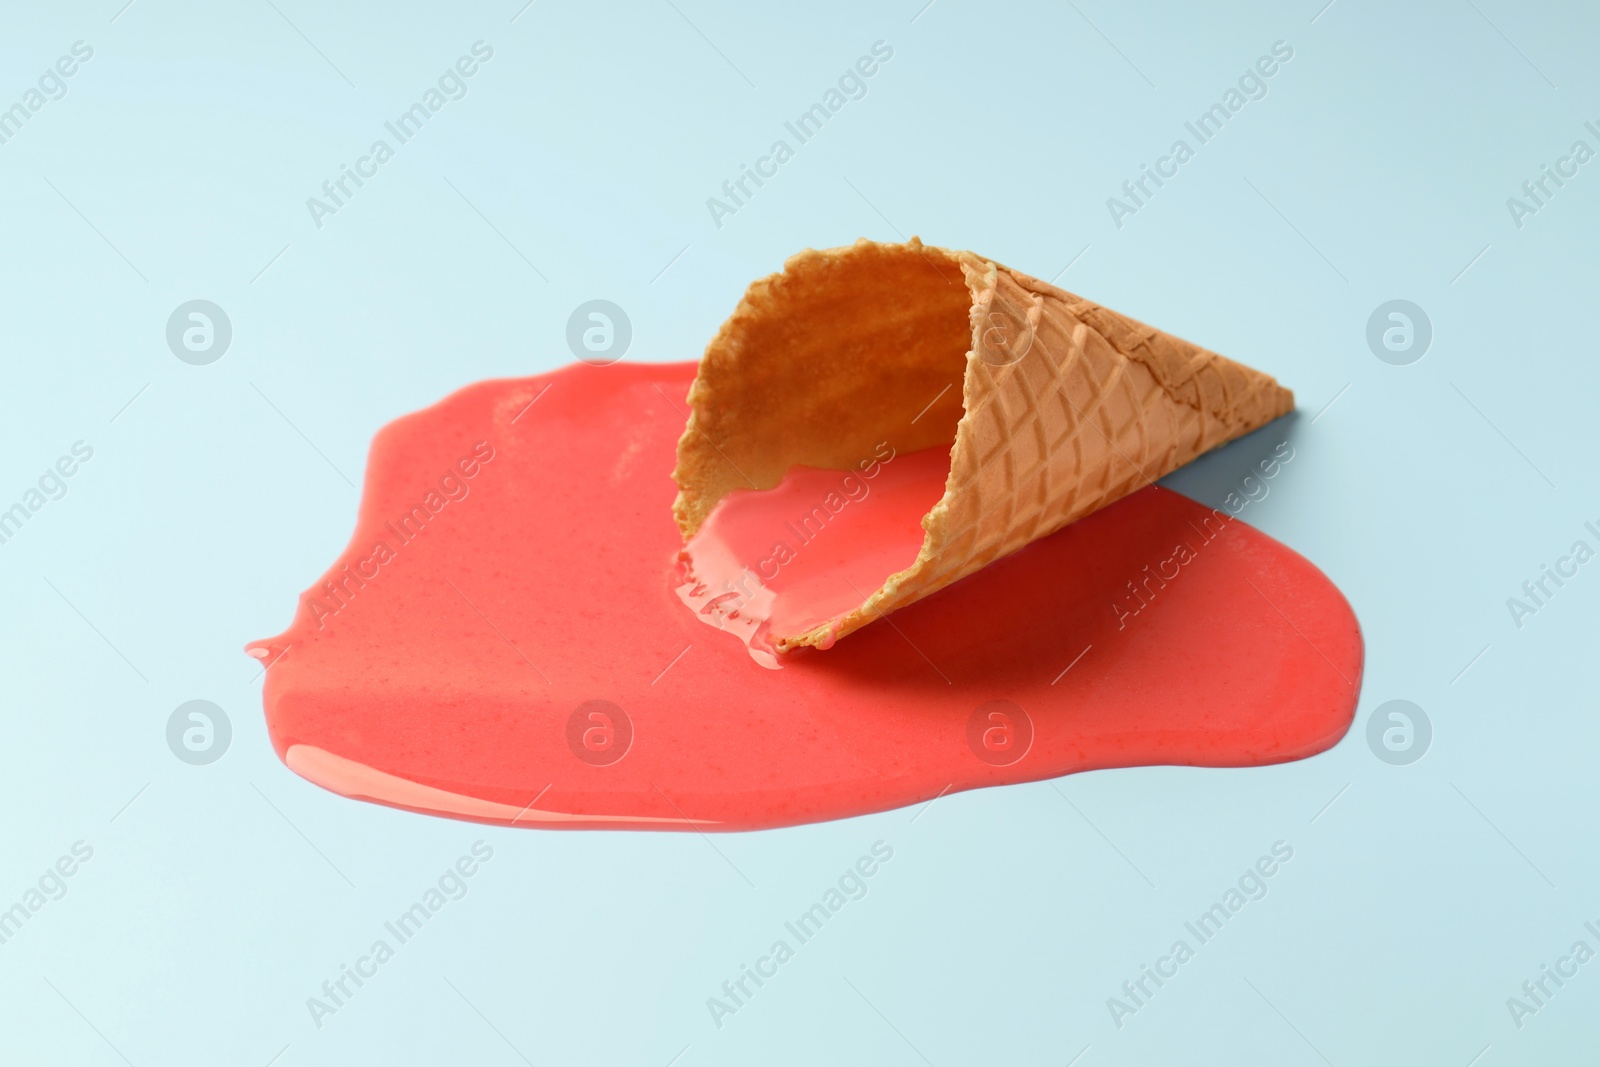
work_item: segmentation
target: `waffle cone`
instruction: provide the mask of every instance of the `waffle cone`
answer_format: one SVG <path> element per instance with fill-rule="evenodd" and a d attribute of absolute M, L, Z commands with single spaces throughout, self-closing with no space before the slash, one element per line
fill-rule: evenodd
<path fill-rule="evenodd" d="M 850 612 L 804 633 L 769 635 L 779 652 L 802 646 L 828 647 L 839 637 L 920 599 L 1154 481 L 1202 454 L 1292 410 L 1293 394 L 1267 375 L 975 254 L 925 246 L 915 238 L 903 245 L 871 242 L 792 256 L 781 273 L 756 281 L 707 348 L 688 398 L 691 412 L 678 448 L 674 513 L 686 541 L 728 491 L 772 488 L 795 465 L 849 470 L 885 441 L 899 453 L 950 445 L 951 467 L 943 497 L 923 518 L 924 542 L 913 564 L 890 575 Z"/>

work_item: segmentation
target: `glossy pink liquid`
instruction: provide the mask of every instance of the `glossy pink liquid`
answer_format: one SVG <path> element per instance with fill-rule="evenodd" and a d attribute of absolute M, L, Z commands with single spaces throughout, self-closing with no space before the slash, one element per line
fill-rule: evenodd
<path fill-rule="evenodd" d="M 773 490 L 737 490 L 720 502 L 683 552 L 684 573 L 678 594 L 703 620 L 746 641 L 756 662 L 773 668 L 780 665 L 770 640 L 779 635 L 796 635 L 838 618 L 858 606 L 892 574 L 912 565 L 924 540 L 921 519 L 942 497 L 950 463 L 948 447 L 897 456 L 886 444 L 852 471 L 795 468 Z"/>
<path fill-rule="evenodd" d="M 302 600 L 290 629 L 248 649 L 268 664 L 264 699 L 273 746 L 294 771 L 334 792 L 424 812 L 520 826 L 746 830 L 843 817 L 925 801 L 947 791 L 1052 777 L 1083 769 L 1150 764 L 1244 766 L 1304 758 L 1335 744 L 1352 720 L 1362 670 L 1358 623 L 1338 590 L 1308 561 L 1257 531 L 1156 486 L 1146 489 L 838 642 L 832 650 L 788 653 L 777 671 L 753 661 L 741 640 L 711 628 L 679 598 L 682 545 L 671 516 L 671 469 L 694 365 L 577 367 L 534 378 L 480 383 L 386 427 L 374 440 L 357 529 L 346 552 Z M 937 501 L 946 472 L 933 460 L 901 455 L 885 466 L 860 504 L 857 530 L 886 559 L 856 571 L 855 551 L 831 556 L 823 538 L 797 549 L 794 571 L 773 579 L 802 614 L 838 610 L 827 574 L 846 574 L 867 593 L 921 541 L 900 519 Z M 759 511 L 802 499 L 839 472 L 806 472 L 725 527 L 735 555 L 766 557 Z"/>

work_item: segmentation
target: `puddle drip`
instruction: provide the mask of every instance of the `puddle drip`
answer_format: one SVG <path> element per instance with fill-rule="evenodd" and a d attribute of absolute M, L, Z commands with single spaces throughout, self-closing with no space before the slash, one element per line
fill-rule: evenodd
<path fill-rule="evenodd" d="M 373 443 L 356 531 L 348 548 L 301 602 L 290 629 L 247 650 L 268 664 L 263 701 L 276 752 L 298 774 L 332 791 L 407 809 L 493 823 L 559 828 L 749 830 L 845 817 L 927 801 L 944 792 L 1046 778 L 1093 768 L 1163 764 L 1242 767 L 1304 758 L 1332 746 L 1351 723 L 1362 673 L 1362 644 L 1356 620 L 1338 589 L 1307 560 L 1258 531 L 1160 487 L 1149 487 L 822 651 L 796 650 L 774 671 L 753 660 L 739 636 L 714 630 L 677 593 L 683 577 L 670 476 L 694 364 L 578 366 L 535 378 L 482 382 L 382 429 Z M 896 568 L 902 542 L 914 558 L 921 531 L 898 531 L 895 504 L 875 512 L 859 505 L 903 491 L 905 511 L 944 475 L 920 470 L 930 452 L 884 460 L 867 497 L 844 504 L 828 521 L 886 520 L 872 586 Z M 828 571 L 829 531 L 804 543 L 764 586 L 772 602 L 745 610 L 834 611 L 833 592 L 807 583 Z M 809 470 L 786 482 L 797 503 L 847 472 Z M 733 566 L 769 559 L 771 546 L 742 545 L 734 530 Z"/>

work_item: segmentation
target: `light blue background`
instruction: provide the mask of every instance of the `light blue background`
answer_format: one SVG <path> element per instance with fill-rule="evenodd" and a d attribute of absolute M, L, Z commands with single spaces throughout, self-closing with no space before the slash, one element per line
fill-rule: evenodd
<path fill-rule="evenodd" d="M 998 6 L 955 1 L 763 6 L 690 1 L 404 4 L 105 2 L 7 7 L 0 36 L 0 106 L 82 38 L 95 56 L 0 152 L 1 507 L 81 438 L 95 456 L 0 552 L 0 801 L 6 809 L 0 908 L 81 838 L 95 855 L 0 953 L 0 1057 L 10 1064 L 674 1063 L 1535 1064 L 1592 1059 L 1600 1027 L 1600 962 L 1592 962 L 1519 1031 L 1505 1002 L 1599 919 L 1594 636 L 1600 565 L 1590 565 L 1519 631 L 1504 602 L 1598 520 L 1594 312 L 1600 162 L 1592 162 L 1519 231 L 1504 202 L 1600 118 L 1592 6 L 1500 1 Z M 1316 561 L 1351 598 L 1368 643 L 1357 726 L 1335 750 L 1298 764 L 1250 770 L 1140 769 L 950 796 L 932 806 L 786 831 L 716 836 L 505 832 L 348 802 L 297 779 L 270 752 L 248 640 L 274 634 L 350 532 L 367 444 L 377 427 L 470 381 L 561 366 L 569 311 L 604 296 L 632 316 L 634 360 L 693 359 L 752 280 L 801 248 L 915 234 L 1058 280 L 1059 284 L 1274 373 L 1298 392 L 1301 417 L 1199 462 L 1170 483 L 1213 504 L 1285 432 L 1298 453 L 1245 518 Z M 496 857 L 350 1004 L 317 1030 L 305 1001 L 480 837 Z M 878 838 L 896 857 L 744 1010 L 715 1029 L 704 1003 Z M 480 38 L 496 51 L 470 85 L 319 231 L 304 203 Z M 1137 1015 L 1114 1027 L 1105 1003 L 1279 838 L 1295 859 Z M 1295 58 L 1120 231 L 1104 203 L 1280 38 Z M 747 206 L 715 228 L 704 203 L 881 38 L 895 57 Z M 1395 697 L 1421 704 L 1435 726 L 1431 751 L 1411 767 L 1382 764 L 1364 741 L 1370 711 Z M 165 746 L 168 714 L 194 697 L 223 705 L 236 735 L 220 763 L 191 768 Z M 1390 367 L 1366 348 L 1367 316 L 1392 297 L 1424 306 L 1436 336 L 1420 363 Z M 163 339 L 171 310 L 199 296 L 227 309 L 235 340 L 215 365 L 181 364 Z"/>

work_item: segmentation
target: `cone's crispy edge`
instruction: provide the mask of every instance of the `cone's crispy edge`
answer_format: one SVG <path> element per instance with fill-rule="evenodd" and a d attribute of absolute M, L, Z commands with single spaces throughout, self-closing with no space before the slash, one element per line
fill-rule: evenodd
<path fill-rule="evenodd" d="M 770 489 L 794 466 L 852 470 L 882 457 L 885 444 L 899 453 L 950 444 L 951 470 L 943 497 L 923 518 L 924 542 L 914 563 L 890 576 L 845 616 L 801 634 L 772 635 L 779 652 L 803 645 L 822 646 L 1154 481 L 1198 456 L 1292 410 L 1294 396 L 1271 377 L 1062 290 L 974 255 L 927 246 L 915 238 L 903 245 L 862 240 L 845 248 L 798 253 L 781 272 L 754 282 L 707 348 L 688 396 L 691 412 L 677 453 L 675 517 L 686 541 L 727 493 L 740 489 Z"/>

